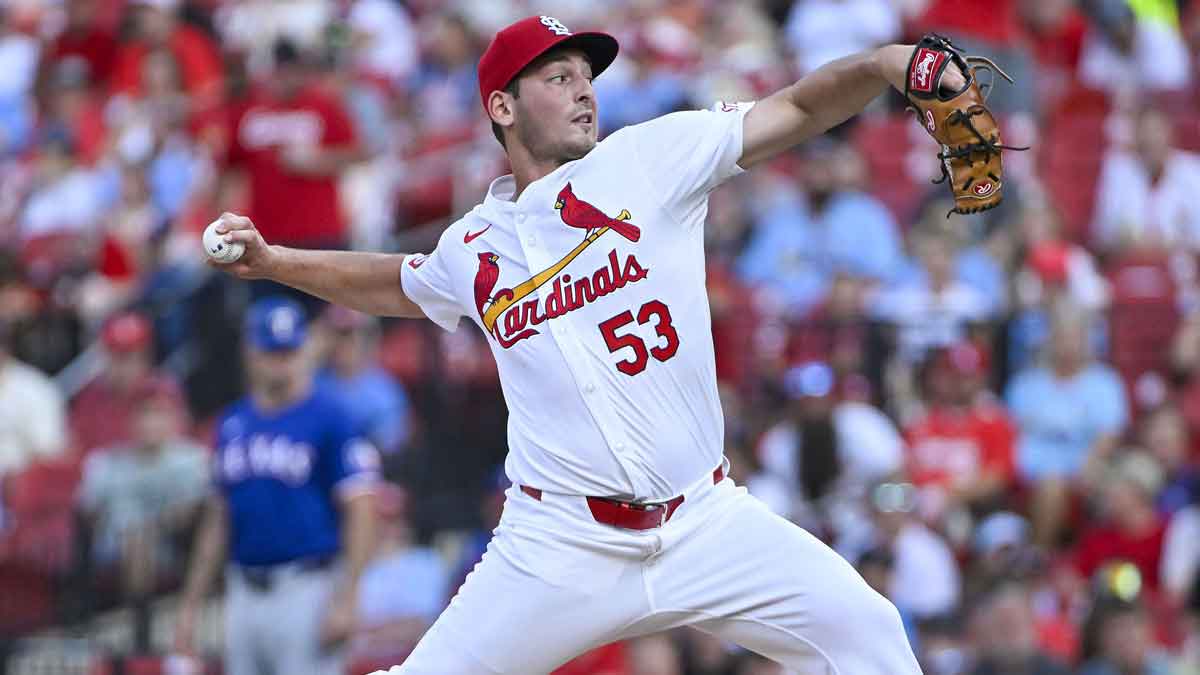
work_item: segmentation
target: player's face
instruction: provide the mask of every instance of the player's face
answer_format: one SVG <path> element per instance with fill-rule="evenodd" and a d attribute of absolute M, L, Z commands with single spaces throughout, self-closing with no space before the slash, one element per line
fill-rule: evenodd
<path fill-rule="evenodd" d="M 273 351 L 260 351 L 250 348 L 247 353 L 247 364 L 251 388 L 270 398 L 285 398 L 287 393 L 294 390 L 296 386 L 309 372 L 307 352 L 302 348 L 293 350 Z"/>
<path fill-rule="evenodd" d="M 514 128 L 517 140 L 535 159 L 569 161 L 581 158 L 596 145 L 598 131 L 597 109 L 592 82 L 591 65 L 581 50 L 568 49 L 555 53 L 543 62 L 533 64 L 529 70 L 521 75 L 518 95 L 514 100 Z"/>

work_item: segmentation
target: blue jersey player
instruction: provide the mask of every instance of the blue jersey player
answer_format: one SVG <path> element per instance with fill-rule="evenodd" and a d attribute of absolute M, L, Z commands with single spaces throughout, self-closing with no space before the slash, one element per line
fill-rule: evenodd
<path fill-rule="evenodd" d="M 190 653 L 197 611 L 223 563 L 227 562 L 225 618 L 225 672 L 229 675 L 342 675 L 343 643 L 355 624 L 357 582 L 373 548 L 374 517 L 371 494 L 378 479 L 378 453 L 353 427 L 341 397 L 315 383 L 303 308 L 291 299 L 265 298 L 249 308 L 243 334 L 250 394 L 230 406 L 218 423 L 213 469 L 215 488 L 198 535 L 185 590 L 178 628 L 178 649 Z"/>

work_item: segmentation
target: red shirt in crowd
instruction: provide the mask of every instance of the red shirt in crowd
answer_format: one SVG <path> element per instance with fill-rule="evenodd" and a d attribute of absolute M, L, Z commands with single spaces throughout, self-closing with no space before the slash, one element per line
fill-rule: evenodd
<path fill-rule="evenodd" d="M 983 471 L 994 472 L 1010 482 L 1014 475 L 1014 455 L 1015 427 L 1005 411 L 996 404 L 982 403 L 965 410 L 943 407 L 930 409 L 926 414 L 905 428 L 904 433 L 908 446 L 907 465 L 910 478 L 917 487 L 940 487 L 948 491 L 971 481 Z"/>
<path fill-rule="evenodd" d="M 283 161 L 282 153 L 294 148 L 345 148 L 355 142 L 355 134 L 349 117 L 338 101 L 319 90 L 311 89 L 286 102 L 259 97 L 237 108 L 232 117 L 228 162 L 233 167 L 246 169 L 249 180 L 249 215 L 268 242 L 302 246 L 332 246 L 345 242 L 346 226 L 339 207 L 337 177 L 307 175 L 290 171 Z"/>
<path fill-rule="evenodd" d="M 81 390 L 72 403 L 69 414 L 69 424 L 74 445 L 83 452 L 127 442 L 132 438 L 134 413 L 140 400 L 138 393 L 148 386 L 157 385 L 174 392 L 181 407 L 183 403 L 182 390 L 174 379 L 164 374 L 151 374 L 145 383 L 133 387 L 126 393 L 119 392 L 103 377 L 95 379 Z"/>
<path fill-rule="evenodd" d="M 1016 0 L 932 0 L 927 10 L 917 22 L 920 32 L 935 31 L 940 33 L 967 37 L 1007 46 L 1014 46 L 1021 36 L 1021 29 L 1016 8 Z"/>
<path fill-rule="evenodd" d="M 1111 524 L 1104 524 L 1091 527 L 1081 537 L 1076 550 L 1075 565 L 1079 572 L 1088 578 L 1107 563 L 1119 560 L 1128 561 L 1138 568 L 1145 586 L 1152 591 L 1159 589 L 1159 573 L 1166 523 L 1160 518 L 1158 523 L 1147 531 L 1138 535 L 1132 535 Z"/>
<path fill-rule="evenodd" d="M 216 46 L 205 33 L 191 26 L 181 24 L 169 38 L 167 46 L 179 66 L 184 90 L 194 97 L 202 101 L 218 99 L 222 92 L 224 72 L 221 56 Z M 117 54 L 112 86 L 115 92 L 138 96 L 141 92 L 144 60 L 151 50 L 147 44 L 140 42 L 132 42 L 122 45 Z"/>
<path fill-rule="evenodd" d="M 94 84 L 104 84 L 108 82 L 113 73 L 118 48 L 118 44 L 114 35 L 98 27 L 93 27 L 86 31 L 66 31 L 57 38 L 49 50 L 49 62 L 57 63 L 71 57 L 79 57 L 87 63 L 90 81 Z"/>

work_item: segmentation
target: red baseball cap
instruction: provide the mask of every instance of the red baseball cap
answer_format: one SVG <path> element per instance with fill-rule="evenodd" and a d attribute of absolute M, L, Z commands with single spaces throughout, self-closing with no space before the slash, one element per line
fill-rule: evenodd
<path fill-rule="evenodd" d="M 502 90 L 528 65 L 548 50 L 559 45 L 568 44 L 583 51 L 591 62 L 593 77 L 597 76 L 610 65 L 617 55 L 619 47 L 617 40 L 611 35 L 600 32 L 587 32 L 573 33 L 557 19 L 549 16 L 541 15 L 528 17 L 505 27 L 496 34 L 480 59 L 478 66 L 478 76 L 481 98 L 486 113 L 488 96 L 495 91 Z"/>
<path fill-rule="evenodd" d="M 941 357 L 941 365 L 960 375 L 970 376 L 984 374 L 990 370 L 990 357 L 988 353 L 975 344 L 969 341 L 961 341 L 946 348 Z"/>
<path fill-rule="evenodd" d="M 146 317 L 135 312 L 123 312 L 107 321 L 102 331 L 102 342 L 110 352 L 130 352 L 140 350 L 148 346 L 153 337 L 151 324 Z"/>

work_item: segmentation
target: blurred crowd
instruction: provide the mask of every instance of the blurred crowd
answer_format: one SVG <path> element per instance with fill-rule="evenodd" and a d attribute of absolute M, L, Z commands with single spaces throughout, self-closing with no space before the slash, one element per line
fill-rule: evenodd
<path fill-rule="evenodd" d="M 55 632 L 82 639 L 82 650 L 129 672 L 161 672 L 168 646 L 157 629 L 180 586 L 200 503 L 208 492 L 213 419 L 245 388 L 238 326 L 249 302 L 282 289 L 216 275 L 201 262 L 199 232 L 223 210 L 248 214 L 271 242 L 303 247 L 428 251 L 446 224 L 481 200 L 489 180 L 507 171 L 504 157 L 477 105 L 475 63 L 496 29 L 527 14 L 550 13 L 574 29 L 606 29 L 621 40 L 621 56 L 596 84 L 602 134 L 677 110 L 763 97 L 839 56 L 936 31 L 997 62 L 1017 83 L 997 82 L 990 99 L 1009 144 L 1034 148 L 1005 154 L 1006 201 L 984 215 L 951 216 L 930 139 L 890 93 L 857 118 L 713 192 L 706 232 L 707 276 L 733 480 L 834 547 L 899 608 L 926 671 L 937 675 L 1174 675 L 1200 672 L 1200 130 L 1200 2 L 1193 0 L 495 0 L 7 0 L 0 4 L 0 651 L 14 673 L 39 658 L 26 636 Z M 310 356 L 321 380 L 351 400 L 358 428 L 382 450 L 388 487 L 377 502 L 387 532 L 364 579 L 356 651 L 363 663 L 397 661 L 440 611 L 480 554 L 500 513 L 506 413 L 485 338 L 466 328 L 450 335 L 424 323 L 377 320 L 302 298 L 317 326 Z M 779 668 L 696 631 L 608 646 L 567 666 L 562 673 L 623 675 L 765 675 Z M 102 618 L 128 611 L 131 629 L 100 639 Z"/>

